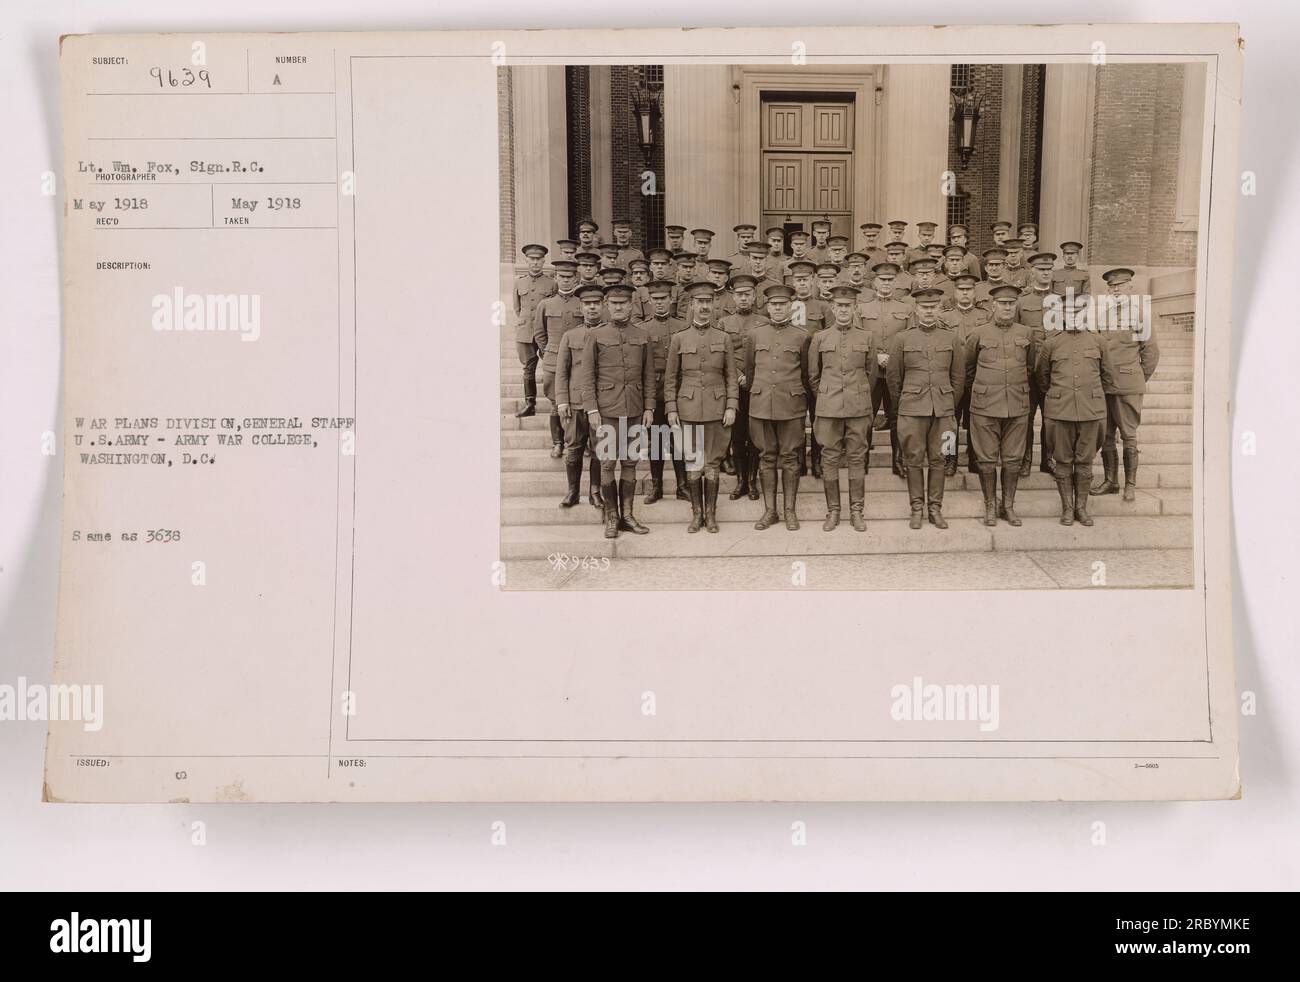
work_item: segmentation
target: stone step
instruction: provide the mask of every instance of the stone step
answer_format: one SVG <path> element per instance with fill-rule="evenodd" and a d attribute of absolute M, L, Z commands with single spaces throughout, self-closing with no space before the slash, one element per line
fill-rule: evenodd
<path fill-rule="evenodd" d="M 1163 394 L 1176 393 L 1192 393 L 1192 384 L 1189 373 L 1186 380 L 1179 378 L 1165 378 L 1158 376 L 1147 383 L 1147 392 Z M 520 398 L 524 396 L 523 382 L 512 377 L 500 383 L 500 391 L 499 395 L 503 398 Z M 542 394 L 542 387 L 540 376 L 538 382 L 538 392 L 539 400 L 545 402 L 545 398 Z"/>
<path fill-rule="evenodd" d="M 822 530 L 820 517 L 801 516 L 801 528 L 793 533 L 780 524 L 759 532 L 748 522 L 720 522 L 720 532 L 687 533 L 685 524 L 657 524 L 638 508 L 637 517 L 651 529 L 647 535 L 622 532 L 616 539 L 605 539 L 601 524 L 508 526 L 501 528 L 501 559 L 543 559 L 558 553 L 580 557 L 706 559 L 719 557 L 766 556 L 874 555 L 916 553 L 957 553 L 1082 550 L 1187 549 L 1193 540 L 1190 516 L 1100 516 L 1093 527 L 1063 526 L 1054 518 L 1027 517 L 1018 529 L 1001 522 L 993 529 L 972 518 L 952 518 L 948 529 L 940 531 L 927 523 L 921 530 L 911 530 L 906 519 L 870 521 L 866 533 L 858 533 L 844 523 L 830 534 Z"/>
<path fill-rule="evenodd" d="M 918 553 L 874 556 L 865 563 L 860 555 L 821 556 L 806 565 L 796 583 L 789 557 L 713 557 L 684 563 L 674 558 L 622 558 L 591 563 L 549 561 L 545 558 L 512 560 L 507 564 L 504 590 L 790 590 L 986 590 L 991 583 L 1002 589 L 1080 589 L 1185 588 L 1195 585 L 1193 549 L 1119 550 L 1091 549 L 1055 552 Z M 1105 562 L 1105 584 L 1097 584 L 1097 561 Z"/>
<path fill-rule="evenodd" d="M 585 525 L 599 520 L 599 513 L 585 501 L 585 490 L 583 500 L 572 508 L 559 507 L 557 498 L 547 497 L 505 498 L 502 503 L 501 520 L 503 525 Z M 1163 491 L 1139 489 L 1134 502 L 1124 502 L 1119 494 L 1090 498 L 1089 511 L 1098 516 L 1133 516 L 1186 515 L 1191 513 L 1190 494 L 1176 489 Z M 895 490 L 870 492 L 864 496 L 864 515 L 868 521 L 906 518 L 910 509 L 906 491 L 901 486 Z M 690 503 L 670 495 L 652 505 L 644 505 L 638 497 L 636 514 L 643 522 L 688 523 L 691 517 Z M 1021 518 L 1059 516 L 1060 500 L 1056 491 L 1027 490 L 1017 493 L 1016 510 Z M 982 496 L 978 491 L 946 491 L 943 509 L 948 518 L 981 518 L 984 514 Z M 743 498 L 733 501 L 720 491 L 718 503 L 719 521 L 755 522 L 763 513 L 764 503 Z M 826 502 L 821 489 L 805 491 L 801 482 L 798 506 L 799 516 L 825 518 Z M 849 510 L 847 483 L 841 482 L 841 517 L 847 518 Z"/>
<path fill-rule="evenodd" d="M 1184 410 L 1191 414 L 1192 408 L 1192 397 L 1190 392 L 1166 393 L 1158 393 L 1148 392 L 1144 397 L 1144 420 L 1149 410 L 1164 409 L 1173 409 Z M 504 397 L 499 400 L 502 413 L 512 415 L 524 406 L 522 395 L 518 397 Z M 541 415 L 549 414 L 551 408 L 549 402 L 539 393 L 537 407 Z"/>
<path fill-rule="evenodd" d="M 563 460 L 550 457 L 549 449 L 531 449 L 519 450 L 503 449 L 501 453 L 501 472 L 563 472 Z M 1178 464 L 1191 465 L 1191 444 L 1157 444 L 1146 444 L 1142 449 L 1142 465 L 1159 464 Z M 887 446 L 878 445 L 870 454 L 869 469 L 890 470 L 890 452 Z M 1040 460 L 1040 452 L 1035 450 L 1031 459 L 1036 462 Z M 1100 467 L 1100 456 L 1094 459 L 1094 467 Z M 642 469 L 648 469 L 648 462 L 643 462 L 638 466 Z M 671 471 L 671 463 L 665 463 L 665 471 Z M 513 435 L 504 432 L 503 437 Z M 964 467 L 964 455 L 962 461 Z"/>
<path fill-rule="evenodd" d="M 1144 423 L 1139 429 L 1139 446 L 1145 448 L 1160 444 L 1191 444 L 1191 427 L 1187 425 L 1161 425 Z M 549 430 L 545 426 L 523 429 L 507 429 L 501 433 L 501 445 L 503 450 L 515 450 L 532 449 L 549 451 L 551 442 Z M 888 434 L 884 431 L 878 431 L 875 449 L 880 450 L 882 435 L 887 443 Z M 966 443 L 965 431 L 961 432 L 958 445 L 964 447 Z M 1036 432 L 1035 446 L 1041 434 Z"/>
<path fill-rule="evenodd" d="M 1194 365 L 1194 358 L 1190 349 L 1183 350 L 1167 351 L 1162 348 L 1158 365 L 1157 372 L 1167 368 L 1189 369 Z M 517 374 L 522 370 L 522 366 L 512 350 L 502 355 L 499 364 L 500 371 L 504 375 L 512 375 Z M 539 364 L 538 372 L 542 371 Z"/>

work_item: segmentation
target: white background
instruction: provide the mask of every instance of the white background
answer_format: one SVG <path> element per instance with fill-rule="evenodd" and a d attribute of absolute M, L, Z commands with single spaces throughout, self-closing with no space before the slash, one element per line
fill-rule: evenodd
<path fill-rule="evenodd" d="M 1295 365 L 1299 352 L 1295 257 L 1300 248 L 1293 45 L 1300 19 L 1292 4 L 1095 1 L 1085 11 L 1093 22 L 1239 20 L 1247 48 L 1240 167 L 1256 174 L 1258 193 L 1239 201 L 1233 278 L 1234 612 L 1239 688 L 1256 693 L 1258 714 L 1242 718 L 1243 800 L 1217 803 L 1048 805 L 486 806 L 82 806 L 40 804 L 44 723 L 0 722 L 0 887 L 12 889 L 393 888 L 590 888 L 1137 889 L 1295 889 L 1300 886 L 1300 836 L 1297 832 L 1300 672 L 1293 563 L 1298 553 Z M 211 14 L 156 0 L 101 10 L 97 4 L 49 1 L 7 11 L 0 41 L 4 142 L 0 386 L 0 683 L 48 680 L 53 647 L 62 457 L 41 456 L 42 433 L 61 433 L 60 197 L 41 195 L 42 174 L 60 169 L 57 38 L 64 33 L 645 26 L 756 26 L 789 24 L 1048 23 L 1080 17 L 1078 3 L 937 4 L 914 0 L 903 8 L 830 0 L 813 7 L 764 0 L 706 5 L 678 0 L 601 7 L 564 0 L 479 7 L 462 16 L 430 19 L 429 3 L 371 0 L 360 19 L 355 3 L 321 0 L 305 5 L 225 0 Z M 489 844 L 494 821 L 507 822 L 508 846 Z M 793 821 L 807 823 L 807 846 L 791 846 Z M 207 845 L 191 846 L 191 822 L 207 824 Z M 1092 824 L 1105 821 L 1107 845 L 1092 845 Z M 1255 434 L 1257 454 L 1239 452 L 1247 432 Z"/>

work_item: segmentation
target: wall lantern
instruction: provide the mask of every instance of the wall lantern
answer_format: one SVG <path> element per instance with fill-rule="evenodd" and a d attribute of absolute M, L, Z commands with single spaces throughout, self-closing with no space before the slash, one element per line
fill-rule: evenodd
<path fill-rule="evenodd" d="M 975 148 L 975 135 L 984 95 L 968 85 L 952 88 L 950 95 L 953 109 L 953 121 L 957 128 L 958 138 L 958 148 L 961 158 L 962 168 L 966 166 Z"/>

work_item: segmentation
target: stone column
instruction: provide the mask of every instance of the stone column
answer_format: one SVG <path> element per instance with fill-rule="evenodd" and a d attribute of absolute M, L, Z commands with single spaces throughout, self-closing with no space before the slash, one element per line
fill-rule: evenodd
<path fill-rule="evenodd" d="M 1003 80 L 999 153 L 998 217 L 1017 225 L 1022 221 L 1030 220 L 1030 216 L 1018 215 L 1020 152 L 1021 154 L 1024 66 L 1019 64 L 1008 64 L 1003 67 Z M 1013 227 L 1013 235 L 1018 231 Z"/>
<path fill-rule="evenodd" d="M 1047 64 L 1044 91 L 1043 129 L 1040 198 L 1040 239 L 1045 248 L 1056 251 L 1063 240 L 1077 240 L 1086 246 L 1080 263 L 1088 263 L 1088 206 L 1091 190 L 1093 121 L 1096 69 L 1092 64 Z"/>
<path fill-rule="evenodd" d="M 908 242 L 916 243 L 915 224 L 923 220 L 935 221 L 941 229 L 946 229 L 946 202 L 942 189 L 944 174 L 948 169 L 947 149 L 951 114 L 950 88 L 951 70 L 947 64 L 891 65 L 885 67 L 881 163 L 883 212 L 874 218 L 883 224 L 896 218 L 909 221 Z M 859 159 L 858 166 L 866 165 L 866 159 Z"/>
<path fill-rule="evenodd" d="M 734 239 L 730 228 L 739 222 L 740 177 L 737 166 L 738 136 L 741 115 L 732 88 L 732 75 L 729 65 L 664 65 L 664 150 L 666 190 L 666 222 L 686 225 L 688 229 L 703 226 L 716 231 L 712 253 L 720 258 L 731 253 Z M 743 220 L 757 220 L 746 215 Z"/>
<path fill-rule="evenodd" d="M 564 66 L 512 66 L 515 133 L 515 183 L 516 237 L 518 246 L 536 241 L 552 249 L 556 239 L 568 237 L 567 194 L 567 129 Z"/>

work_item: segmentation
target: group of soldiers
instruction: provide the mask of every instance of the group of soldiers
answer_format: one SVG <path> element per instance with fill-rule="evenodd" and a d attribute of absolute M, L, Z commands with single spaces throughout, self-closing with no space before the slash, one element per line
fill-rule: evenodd
<path fill-rule="evenodd" d="M 584 452 L 591 453 L 589 502 L 602 512 L 606 537 L 649 531 L 633 514 L 638 451 L 596 452 L 598 432 L 627 433 L 637 425 L 672 434 L 651 452 L 647 506 L 663 499 L 664 457 L 672 459 L 679 498 L 691 501 L 690 532 L 716 532 L 720 472 L 737 475 L 731 497 L 765 501 L 756 530 L 777 524 L 778 471 L 787 529 L 796 530 L 798 480 L 810 471 L 824 482 L 827 532 L 841 523 L 840 467 L 847 466 L 850 525 L 864 532 L 865 478 L 876 431 L 889 432 L 892 471 L 907 482 L 911 528 L 948 527 L 942 513 L 945 478 L 956 474 L 958 426 L 967 429 L 967 467 L 980 478 L 986 525 L 1022 525 L 1014 509 L 1017 483 L 1030 475 L 1035 417 L 1042 414 L 1040 470 L 1054 475 L 1061 501 L 1060 524 L 1092 526 L 1088 495 L 1119 493 L 1119 445 L 1123 447 L 1123 499 L 1135 498 L 1142 397 L 1160 354 L 1141 304 L 1121 302 L 1134 294 L 1133 270 L 1117 266 L 1101 274 L 1111 303 L 1098 305 L 1088 294 L 1091 273 L 1079 264 L 1080 242 L 1061 242 L 1059 254 L 1039 249 L 1035 224 L 994 223 L 993 246 L 978 257 L 967 248 L 968 228 L 951 224 L 945 242 L 935 242 L 936 223 L 917 222 L 917 243 L 906 241 L 908 222 L 863 223 L 858 250 L 827 221 L 813 222 L 810 232 L 736 225 L 737 252 L 725 258 L 710 256 L 714 231 L 667 225 L 664 246 L 644 253 L 631 243 L 632 223 L 615 219 L 612 241 L 600 243 L 598 225 L 580 221 L 576 240 L 561 240 L 547 270 L 548 246 L 522 246 L 527 270 L 513 286 L 517 348 L 526 390 L 520 417 L 536 414 L 536 367 L 541 362 L 543 395 L 550 401 L 551 456 L 564 459 L 569 487 L 560 507 L 578 505 Z M 683 441 L 702 452 L 703 466 L 687 470 Z M 1104 477 L 1094 486 L 1092 466 L 1100 447 Z"/>

